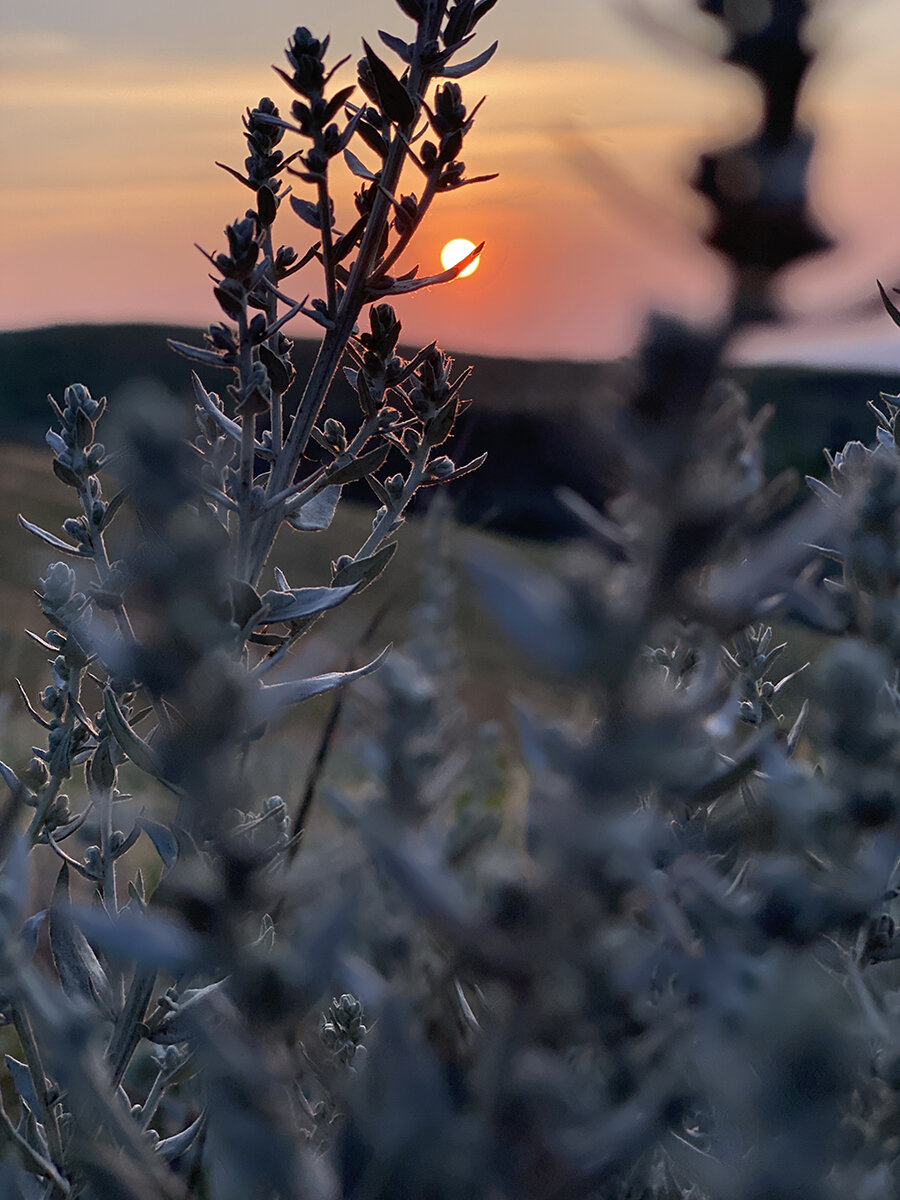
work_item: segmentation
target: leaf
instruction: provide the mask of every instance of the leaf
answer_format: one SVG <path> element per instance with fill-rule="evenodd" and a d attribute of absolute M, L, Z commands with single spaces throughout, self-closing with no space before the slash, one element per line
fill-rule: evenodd
<path fill-rule="evenodd" d="M 402 61 L 408 65 L 411 63 L 413 47 L 400 38 L 379 29 L 378 34 L 381 39 L 388 48 L 394 51 Z"/>
<path fill-rule="evenodd" d="M 153 749 L 131 727 L 124 716 L 114 694 L 107 686 L 104 690 L 104 709 L 109 726 L 120 747 L 135 766 L 158 779 L 162 778 L 161 766 Z"/>
<path fill-rule="evenodd" d="M 42 909 L 26 920 L 23 924 L 19 934 L 19 939 L 27 957 L 32 958 L 36 951 L 38 938 L 41 926 L 48 913 L 48 909 Z"/>
<path fill-rule="evenodd" d="M 171 1161 L 183 1154 L 192 1146 L 204 1125 L 206 1121 L 206 1113 L 203 1112 L 187 1127 L 179 1133 L 170 1137 L 160 1140 L 155 1147 L 155 1152 L 166 1161 Z"/>
<path fill-rule="evenodd" d="M 496 4 L 498 0 L 481 0 L 476 5 L 471 21 L 470 27 L 474 28 L 481 20 Z"/>
<path fill-rule="evenodd" d="M 218 995 L 224 991 L 226 981 L 221 979 L 203 987 L 187 990 L 183 994 L 177 1011 L 173 1013 L 164 1026 L 150 1035 L 150 1040 L 156 1045 L 172 1045 L 185 1042 L 196 1031 L 198 1019 L 202 1020 L 204 1013 L 208 1014 Z"/>
<path fill-rule="evenodd" d="M 462 78 L 480 69 L 493 57 L 498 47 L 498 43 L 496 40 L 491 46 L 471 60 L 458 64 L 444 67 L 440 73 L 443 78 L 457 79 Z"/>
<path fill-rule="evenodd" d="M 452 281 L 458 277 L 462 271 L 479 257 L 483 250 L 486 243 L 482 242 L 467 255 L 452 267 L 436 275 L 419 279 L 395 280 L 386 288 L 371 287 L 370 292 L 377 297 L 390 296 L 414 292 L 423 288 Z"/>
<path fill-rule="evenodd" d="M 361 584 L 360 590 L 367 586 L 380 576 L 395 553 L 397 548 L 397 543 L 389 543 L 378 550 L 372 555 L 352 562 L 341 568 L 336 572 L 332 582 L 332 586 L 348 586 L 352 584 Z"/>
<path fill-rule="evenodd" d="M 265 721 L 281 709 L 299 703 L 341 687 L 373 672 L 381 666 L 391 650 L 389 645 L 377 658 L 359 669 L 342 672 L 334 672 L 308 678 L 275 684 L 261 686 L 258 704 L 260 719 Z"/>
<path fill-rule="evenodd" d="M 107 1059 L 111 1067 L 112 1085 L 116 1089 L 121 1082 L 131 1057 L 139 1041 L 143 1031 L 142 1023 L 154 989 L 158 973 L 155 967 L 135 967 L 122 1009 L 117 1018 L 116 1025 L 107 1048 Z"/>
<path fill-rule="evenodd" d="M 221 355 L 213 351 L 191 346 L 171 339 L 167 339 L 168 346 L 176 353 L 194 362 L 225 369 L 231 369 L 230 365 L 224 362 Z"/>
<path fill-rule="evenodd" d="M 237 295 L 235 288 L 220 285 L 213 288 L 213 293 L 220 306 L 227 317 L 236 322 L 241 320 L 244 315 L 244 303 L 241 297 Z M 225 280 L 226 284 L 231 283 L 231 280 Z"/>
<path fill-rule="evenodd" d="M 177 839 L 170 829 L 164 825 L 145 817 L 138 817 L 136 823 L 149 838 L 163 863 L 163 876 L 177 861 L 179 851 Z"/>
<path fill-rule="evenodd" d="M 28 1066 L 7 1054 L 5 1060 L 7 1068 L 12 1078 L 21 1101 L 33 1114 L 41 1112 L 30 1070 Z"/>
<path fill-rule="evenodd" d="M 876 280 L 883 304 L 888 314 L 896 325 L 900 326 L 900 310 L 894 305 L 880 281 Z"/>
<path fill-rule="evenodd" d="M 22 527 L 55 549 L 76 557 L 83 557 L 78 547 L 64 541 L 36 525 L 26 520 L 22 515 L 18 513 L 18 521 Z"/>
<path fill-rule="evenodd" d="M 294 589 L 286 592 L 270 591 L 263 595 L 262 602 L 265 607 L 259 623 L 270 623 L 295 620 L 315 615 L 342 604 L 356 589 L 357 584 L 341 587 L 327 587 Z"/>
<path fill-rule="evenodd" d="M 345 162 L 352 174 L 356 176 L 373 182 L 377 180 L 377 176 L 367 168 L 355 154 L 348 149 L 344 149 L 344 156 Z"/>
<path fill-rule="evenodd" d="M 451 474 L 442 478 L 437 478 L 433 480 L 427 480 L 421 485 L 426 487 L 450 483 L 477 470 L 483 465 L 487 458 L 487 452 L 484 452 L 481 456 L 459 467 Z"/>
<path fill-rule="evenodd" d="M 320 216 L 319 207 L 306 200 L 292 194 L 289 199 L 292 208 L 297 215 L 307 224 L 318 230 L 320 227 Z"/>
<path fill-rule="evenodd" d="M 458 400 L 452 399 L 445 404 L 425 423 L 425 435 L 429 446 L 434 447 L 443 444 L 451 434 L 457 415 L 459 404 Z"/>
<path fill-rule="evenodd" d="M 802 666 L 783 678 L 774 686 L 773 695 L 778 695 L 785 686 L 804 670 L 810 666 L 809 661 Z"/>
<path fill-rule="evenodd" d="M 72 922 L 69 912 L 69 867 L 63 862 L 55 887 L 49 913 L 49 938 L 51 951 L 63 991 L 71 998 L 80 998 L 89 1002 L 108 1018 L 114 1018 L 112 994 L 107 976 L 82 931 Z"/>
<path fill-rule="evenodd" d="M 287 513 L 287 522 L 295 529 L 301 531 L 322 531 L 328 528 L 332 523 L 341 494 L 341 485 L 328 485 L 297 509 Z"/>
<path fill-rule="evenodd" d="M 805 478 L 807 485 L 814 494 L 825 503 L 833 503 L 839 500 L 839 494 L 816 478 L 808 475 Z"/>
<path fill-rule="evenodd" d="M 455 47 L 463 40 L 469 40 L 472 19 L 474 11 L 474 0 L 458 0 L 451 10 L 444 28 L 443 37 L 445 45 Z"/>
<path fill-rule="evenodd" d="M 287 391 L 294 377 L 293 368 L 290 360 L 286 359 L 272 351 L 267 345 L 263 344 L 258 349 L 260 360 L 266 369 L 273 392 L 283 394 Z"/>
<path fill-rule="evenodd" d="M 211 394 L 206 391 L 196 373 L 192 371 L 191 378 L 195 397 L 199 405 L 208 413 L 224 432 L 238 444 L 242 443 L 242 430 L 241 425 L 227 417 L 214 401 Z M 254 445 L 255 454 L 271 459 L 273 452 L 257 441 Z"/>
<path fill-rule="evenodd" d="M 798 715 L 788 734 L 785 749 L 786 756 L 790 758 L 795 752 L 803 732 L 809 712 L 809 700 L 805 699 Z"/>
<path fill-rule="evenodd" d="M 388 145 L 381 133 L 367 121 L 361 119 L 357 126 L 357 132 L 368 147 L 384 161 L 388 152 Z"/>
<path fill-rule="evenodd" d="M 354 482 L 379 469 L 387 459 L 390 447 L 386 444 L 352 460 L 347 464 L 332 471 L 325 472 L 330 485 L 342 485 Z"/>
<path fill-rule="evenodd" d="M 4 763 L 0 760 L 0 776 L 7 785 L 14 796 L 19 797 L 23 790 L 23 786 L 13 771 Z"/>
<path fill-rule="evenodd" d="M 78 489 L 81 485 L 81 481 L 79 477 L 72 469 L 65 465 L 58 459 L 53 459 L 52 468 L 56 476 L 66 485 Z"/>
<path fill-rule="evenodd" d="M 347 232 L 336 240 L 332 248 L 332 263 L 336 264 L 341 262 L 354 248 L 360 241 L 368 221 L 368 215 L 360 218 Z"/>
<path fill-rule="evenodd" d="M 242 632 L 261 611 L 262 601 L 255 589 L 247 582 L 233 577 L 230 582 L 232 609 L 234 623 Z"/>
<path fill-rule="evenodd" d="M 373 474 L 366 477 L 366 482 L 381 505 L 389 508 L 392 502 L 390 497 L 382 484 L 377 479 Z"/>
<path fill-rule="evenodd" d="M 30 630 L 25 629 L 26 635 L 37 644 L 52 654 L 54 658 L 60 652 L 61 646 L 55 646 Z"/>
<path fill-rule="evenodd" d="M 491 181 L 499 177 L 499 173 L 493 173 L 485 175 L 465 178 L 460 180 L 446 181 L 439 183 L 438 188 L 439 192 L 457 191 L 461 188 Z"/>
<path fill-rule="evenodd" d="M 390 120 L 401 127 L 408 127 L 415 121 L 416 108 L 404 85 L 396 78 L 388 66 L 374 52 L 364 39 L 363 45 L 373 76 L 383 114 Z"/>
<path fill-rule="evenodd" d="M 350 85 L 336 92 L 328 103 L 323 116 L 322 121 L 323 126 L 331 122 L 339 111 L 348 101 L 356 89 L 355 85 Z"/>

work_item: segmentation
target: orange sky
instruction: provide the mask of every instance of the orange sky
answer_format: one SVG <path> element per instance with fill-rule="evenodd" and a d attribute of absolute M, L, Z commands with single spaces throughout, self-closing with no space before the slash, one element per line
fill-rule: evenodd
<path fill-rule="evenodd" d="M 638 0 L 557 0 L 554 30 L 546 32 L 537 0 L 502 0 L 484 22 L 479 45 L 499 36 L 502 49 L 486 70 L 463 83 L 470 102 L 489 94 L 463 155 L 472 174 L 500 171 L 500 180 L 444 198 L 418 237 L 407 263 L 438 271 L 440 247 L 453 236 L 488 242 L 475 276 L 398 303 L 409 340 L 483 352 L 592 359 L 621 354 L 632 345 L 648 307 L 672 308 L 699 319 L 713 311 L 725 285 L 720 266 L 696 241 L 705 210 L 683 182 L 698 151 L 748 131 L 758 103 L 751 83 L 690 47 L 711 44 L 714 28 L 685 0 L 645 0 L 678 35 L 662 45 L 619 15 Z M 77 24 L 59 0 L 47 0 L 40 18 L 0 16 L 0 259 L 5 287 L 0 292 L 0 329 L 79 321 L 143 320 L 205 324 L 218 317 L 205 266 L 193 243 L 219 249 L 224 224 L 242 213 L 250 195 L 212 164 L 217 159 L 241 166 L 240 112 L 265 93 L 287 106 L 286 88 L 270 70 L 296 20 L 334 32 L 335 50 L 357 56 L 359 35 L 408 25 L 389 0 L 271 3 L 254 15 L 252 36 L 241 39 L 212 0 L 197 0 L 175 43 L 170 29 L 179 5 L 161 0 L 155 24 L 142 28 L 108 0 L 81 0 Z M 821 135 L 813 189 L 820 216 L 842 242 L 838 255 L 798 271 L 786 294 L 807 319 L 786 341 L 757 343 L 757 351 L 784 356 L 801 344 L 814 356 L 843 336 L 878 339 L 880 356 L 900 364 L 900 337 L 884 316 L 854 327 L 834 314 L 872 296 L 875 276 L 900 281 L 900 222 L 895 217 L 900 176 L 900 91 L 895 82 L 900 38 L 897 0 L 821 3 L 816 34 L 827 52 L 807 91 L 807 111 Z M 281 240 L 305 248 L 305 227 L 286 209 L 280 219 Z M 319 294 L 314 267 L 295 281 L 298 291 Z M 348 212 L 351 180 L 338 196 L 338 210 Z M 290 331 L 299 337 L 316 331 L 301 320 Z"/>

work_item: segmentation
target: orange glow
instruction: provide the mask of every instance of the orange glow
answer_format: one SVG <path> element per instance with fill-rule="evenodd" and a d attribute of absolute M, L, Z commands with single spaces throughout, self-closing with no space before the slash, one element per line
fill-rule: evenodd
<path fill-rule="evenodd" d="M 467 239 L 457 238 L 448 242 L 441 252 L 441 261 L 444 268 L 448 270 L 463 260 L 476 249 L 476 244 Z M 458 277 L 462 278 L 472 275 L 478 268 L 480 261 L 480 256 L 472 261 L 470 265 L 460 272 Z"/>

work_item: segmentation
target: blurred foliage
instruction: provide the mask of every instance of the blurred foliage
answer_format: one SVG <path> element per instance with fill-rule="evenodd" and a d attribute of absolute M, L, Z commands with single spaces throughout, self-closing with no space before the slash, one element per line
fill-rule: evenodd
<path fill-rule="evenodd" d="M 179 346 L 185 356 L 233 370 L 228 409 L 196 379 L 198 437 L 164 396 L 113 419 L 81 384 L 67 388 L 48 439 L 56 478 L 81 505 L 61 526 L 53 492 L 34 489 L 43 511 L 24 528 L 65 556 L 40 577 L 38 635 L 51 682 L 19 694 L 42 743 L 0 771 L 9 798 L 0 810 L 0 1013 L 6 1026 L 0 1184 L 11 1197 L 414 1200 L 890 1200 L 898 1194 L 900 787 L 900 396 L 872 405 L 875 435 L 827 456 L 827 481 L 767 474 L 763 438 L 772 413 L 754 409 L 720 366 L 735 334 L 774 315 L 779 271 L 828 244 L 809 211 L 805 178 L 813 140 L 795 117 L 810 57 L 803 35 L 808 4 L 699 1 L 723 27 L 726 62 L 755 76 L 764 100 L 760 126 L 746 141 L 702 156 L 694 185 L 712 204 L 707 240 L 731 266 L 730 304 L 706 330 L 656 315 L 596 421 L 615 492 L 604 505 L 571 488 L 559 498 L 584 537 L 562 550 L 464 538 L 460 575 L 446 507 L 432 504 L 398 588 L 341 632 L 341 669 L 319 673 L 312 630 L 347 611 L 386 565 L 412 492 L 458 473 L 443 449 L 466 381 L 433 346 L 407 361 L 396 352 L 400 327 L 384 298 L 422 283 L 387 271 L 433 196 L 469 182 L 458 156 L 473 121 L 454 82 L 486 62 L 494 48 L 457 60 L 494 0 L 397 0 L 417 40 L 381 34 L 399 69 L 367 44 L 358 68 L 365 107 L 325 96 L 327 43 L 300 27 L 287 47 L 294 130 L 310 142 L 296 169 L 318 201 L 291 198 L 295 214 L 317 230 L 326 291 L 309 309 L 325 331 L 302 401 L 281 440 L 279 386 L 290 381 L 277 310 L 258 288 L 297 259 L 271 242 L 283 121 L 267 99 L 247 116 L 247 177 L 260 209 L 227 228 L 229 254 L 212 255 L 218 304 L 237 326 L 212 325 L 205 347 Z M 346 165 L 364 184 L 355 225 L 334 233 L 326 173 L 352 128 L 381 163 L 379 178 L 351 152 Z M 356 554 L 317 559 L 334 531 L 352 538 L 358 517 L 337 504 L 341 486 L 366 476 L 381 505 Z M 514 714 L 517 742 L 476 704 L 480 670 L 522 683 Z M 321 408 L 346 345 L 363 422 L 355 434 Z M 464 630 L 475 592 L 502 629 L 470 679 Z M 279 540 L 271 589 L 257 591 L 282 517 L 300 548 L 301 589 L 289 587 Z M 383 186 L 410 153 L 426 181 L 422 199 Z M 306 700 L 327 706 L 318 736 L 280 722 Z M 812 636 L 816 662 L 790 657 L 790 644 Z M 369 662 L 391 619 L 398 645 Z M 420 103 L 429 138 L 409 149 Z M 305 782 L 286 742 L 305 741 Z M 30 471 L 26 457 L 9 463 L 13 483 Z M 406 460 L 406 476 L 385 465 L 389 450 Z M 444 76 L 429 108 L 423 84 Z M 369 302 L 369 332 L 351 332 Z M 357 270 L 336 269 L 358 247 Z M 156 790 L 125 791 L 144 775 Z M 126 487 L 106 494 L 100 473 Z"/>

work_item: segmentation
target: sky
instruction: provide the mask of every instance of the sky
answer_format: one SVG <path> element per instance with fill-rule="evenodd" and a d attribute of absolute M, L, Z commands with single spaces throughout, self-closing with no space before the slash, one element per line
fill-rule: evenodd
<path fill-rule="evenodd" d="M 406 340 L 468 351 L 542 358 L 601 359 L 629 352 L 651 308 L 708 321 L 728 286 L 721 262 L 699 242 L 709 212 L 687 183 L 698 153 L 748 134 L 758 116 L 758 95 L 750 79 L 713 59 L 719 27 L 685 0 L 501 0 L 479 27 L 478 50 L 497 38 L 501 47 L 487 68 L 462 82 L 470 106 L 487 94 L 463 154 L 471 175 L 499 171 L 498 180 L 442 198 L 417 236 L 404 265 L 435 273 L 443 243 L 458 236 L 487 244 L 475 275 L 398 301 Z M 152 6 L 111 0 L 41 0 L 40 5 L 0 3 L 0 328 L 132 320 L 203 325 L 220 318 L 197 242 L 210 252 L 222 248 L 224 225 L 244 213 L 250 195 L 213 164 L 218 160 L 240 168 L 245 153 L 240 118 L 264 94 L 288 108 L 288 91 L 271 69 L 297 23 L 332 36 L 333 57 L 354 56 L 338 78 L 352 83 L 363 36 L 374 43 L 379 28 L 403 35 L 413 28 L 391 0 L 157 0 Z M 874 302 L 875 278 L 900 285 L 900 86 L 896 83 L 900 16 L 897 0 L 819 0 L 809 34 L 822 53 L 804 95 L 804 114 L 818 134 L 811 188 L 817 215 L 840 244 L 836 252 L 796 269 L 783 288 L 789 326 L 745 340 L 738 352 L 746 358 L 848 362 L 900 368 L 900 334 Z M 281 241 L 305 249 L 305 228 L 285 206 L 276 229 Z M 321 293 L 315 264 L 294 281 L 302 292 Z M 352 213 L 352 180 L 337 188 L 338 215 Z M 288 329 L 295 337 L 316 334 L 302 317 Z"/>

